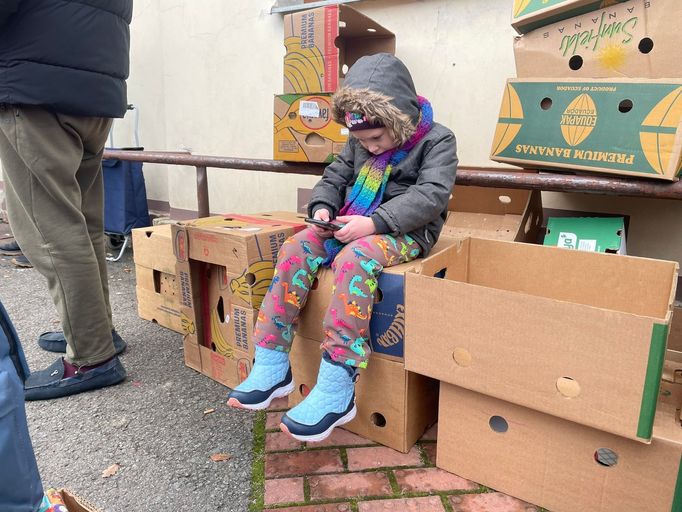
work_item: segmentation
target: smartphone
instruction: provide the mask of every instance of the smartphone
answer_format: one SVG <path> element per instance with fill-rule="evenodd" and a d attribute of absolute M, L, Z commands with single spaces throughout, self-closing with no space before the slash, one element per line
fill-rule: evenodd
<path fill-rule="evenodd" d="M 305 222 L 321 227 L 328 230 L 335 231 L 339 230 L 344 226 L 342 225 L 311 218 L 304 218 Z"/>

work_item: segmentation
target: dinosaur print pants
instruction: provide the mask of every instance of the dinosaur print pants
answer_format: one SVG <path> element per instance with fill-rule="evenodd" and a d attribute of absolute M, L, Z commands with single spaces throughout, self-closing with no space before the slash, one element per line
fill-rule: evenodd
<path fill-rule="evenodd" d="M 383 234 L 364 237 L 349 243 L 339 252 L 331 266 L 335 276 L 332 297 L 323 322 L 325 337 L 322 347 L 333 360 L 361 368 L 366 367 L 370 351 L 369 342 L 369 325 L 378 277 L 383 268 L 413 260 L 421 253 L 421 247 L 408 235 L 395 237 Z M 305 305 L 310 287 L 326 256 L 323 239 L 311 229 L 305 229 L 285 241 L 279 252 L 273 281 L 263 301 L 255 328 L 255 338 L 261 347 L 289 352 L 292 343 L 294 327 L 300 312 Z"/>

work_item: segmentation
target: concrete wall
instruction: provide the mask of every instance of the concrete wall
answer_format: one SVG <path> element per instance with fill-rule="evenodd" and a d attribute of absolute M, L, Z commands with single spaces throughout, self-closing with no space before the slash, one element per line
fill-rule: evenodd
<path fill-rule="evenodd" d="M 131 74 L 129 82 L 129 101 L 140 108 L 140 138 L 146 149 L 180 150 L 189 148 L 193 153 L 251 158 L 272 158 L 272 95 L 282 92 L 282 15 L 269 15 L 273 0 L 136 0 L 132 27 Z M 437 120 L 451 127 L 458 136 L 460 161 L 466 165 L 495 165 L 488 160 L 489 147 L 495 126 L 504 80 L 515 74 L 512 46 L 514 32 L 509 25 L 512 0 L 367 0 L 352 5 L 397 34 L 397 54 L 411 70 L 420 93 L 432 100 Z M 682 217 L 682 202 L 619 198 L 593 195 L 544 193 L 544 206 L 584 211 L 620 213 L 631 216 L 628 253 L 682 261 L 682 231 L 676 229 L 675 219 Z M 314 177 L 209 169 L 211 212 L 244 212 L 271 209 L 295 209 L 297 187 L 311 187 L 318 180 Z M 197 210 L 194 168 L 145 165 L 149 199 L 160 205 L 169 205 L 177 213 Z M 116 124 L 116 144 L 129 144 L 132 117 Z"/>

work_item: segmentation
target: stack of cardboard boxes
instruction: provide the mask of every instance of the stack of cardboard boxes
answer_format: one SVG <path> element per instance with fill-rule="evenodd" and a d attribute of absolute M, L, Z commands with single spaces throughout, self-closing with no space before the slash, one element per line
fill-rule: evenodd
<path fill-rule="evenodd" d="M 172 225 L 172 241 L 176 264 L 181 322 L 184 338 L 184 353 L 186 365 L 229 387 L 234 387 L 246 378 L 251 368 L 254 350 L 253 329 L 261 303 L 271 282 L 278 250 L 287 238 L 305 227 L 303 220 L 294 214 L 276 213 L 263 215 L 230 215 L 204 218 Z"/>
<path fill-rule="evenodd" d="M 394 53 L 395 47 L 395 35 L 360 13 L 346 6 L 329 5 L 284 16 L 284 43 L 286 50 L 284 61 L 284 94 L 274 96 L 274 159 L 301 162 L 331 162 L 344 146 L 348 136 L 347 128 L 334 122 L 331 115 L 331 96 L 342 84 L 344 75 L 352 64 L 362 56 L 382 52 Z"/>
<path fill-rule="evenodd" d="M 512 25 L 522 34 L 514 43 L 518 79 L 509 80 L 505 89 L 491 153 L 492 160 L 529 167 L 584 171 L 673 180 L 679 175 L 682 152 L 680 124 L 682 120 L 682 62 L 678 56 L 677 20 L 682 12 L 682 4 L 676 0 L 587 1 L 583 0 L 515 0 Z"/>
<path fill-rule="evenodd" d="M 372 351 L 367 369 L 362 371 L 357 385 L 356 402 L 358 410 L 356 418 L 344 428 L 370 439 L 403 452 L 408 452 L 427 428 L 436 421 L 438 405 L 438 381 L 405 369 L 404 352 L 409 336 L 406 323 L 405 276 L 422 271 L 422 259 L 385 269 L 379 277 L 370 327 L 370 344 Z M 539 193 L 523 190 L 470 187 L 455 187 L 443 233 L 430 257 L 438 259 L 457 241 L 472 234 L 498 240 L 534 241 L 543 219 Z M 320 361 L 320 343 L 324 340 L 323 323 L 332 290 L 334 277 L 331 270 L 323 269 L 319 273 L 300 318 L 291 356 L 292 371 L 297 387 L 289 397 L 289 405 L 293 406 L 300 402 L 315 384 Z M 437 301 L 431 308 L 432 316 L 449 315 L 447 303 L 442 309 Z"/>
<path fill-rule="evenodd" d="M 624 247 L 624 240 L 614 240 L 597 253 L 470 237 L 422 261 L 417 272 L 407 274 L 405 296 L 406 327 L 405 368 L 440 381 L 437 466 L 555 512 L 658 511 L 682 511 L 682 426 L 680 421 L 682 358 L 666 352 L 678 275 L 678 263 L 610 254 Z M 513 25 L 524 34 L 514 43 L 520 79 L 507 82 L 492 152 L 493 160 L 519 164 L 525 167 L 580 170 L 673 179 L 680 169 L 680 129 L 682 83 L 679 62 L 671 63 L 671 23 L 681 6 L 665 0 L 595 2 L 580 0 L 516 0 Z M 554 237 L 566 231 L 556 219 L 549 232 Z"/>

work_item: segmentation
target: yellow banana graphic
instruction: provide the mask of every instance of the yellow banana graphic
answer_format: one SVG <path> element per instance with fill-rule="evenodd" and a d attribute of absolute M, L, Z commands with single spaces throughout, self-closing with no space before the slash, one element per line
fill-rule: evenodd
<path fill-rule="evenodd" d="M 196 331 L 194 322 L 183 312 L 181 315 L 181 323 L 183 334 L 188 335 L 193 335 Z"/>
<path fill-rule="evenodd" d="M 531 0 L 516 0 L 514 1 L 513 12 L 513 17 L 517 17 L 527 8 L 530 3 Z"/>
<path fill-rule="evenodd" d="M 251 305 L 256 309 L 260 308 L 263 299 L 271 283 L 274 273 L 274 262 L 266 260 L 262 260 L 251 264 L 239 277 L 235 278 L 230 281 L 230 289 L 233 294 L 238 296 Z"/>
<path fill-rule="evenodd" d="M 289 82 L 295 92 L 305 93 L 322 91 L 322 78 L 324 75 L 324 57 L 317 47 L 305 48 L 301 47 L 301 38 L 297 36 L 289 36 L 284 41 L 287 52 L 284 59 L 284 70 L 285 80 Z"/>
<path fill-rule="evenodd" d="M 210 314 L 211 330 L 211 334 L 212 342 L 215 347 L 215 351 L 224 356 L 230 358 L 234 358 L 234 349 L 224 337 L 220 328 L 220 319 L 217 310 L 213 309 Z"/>

